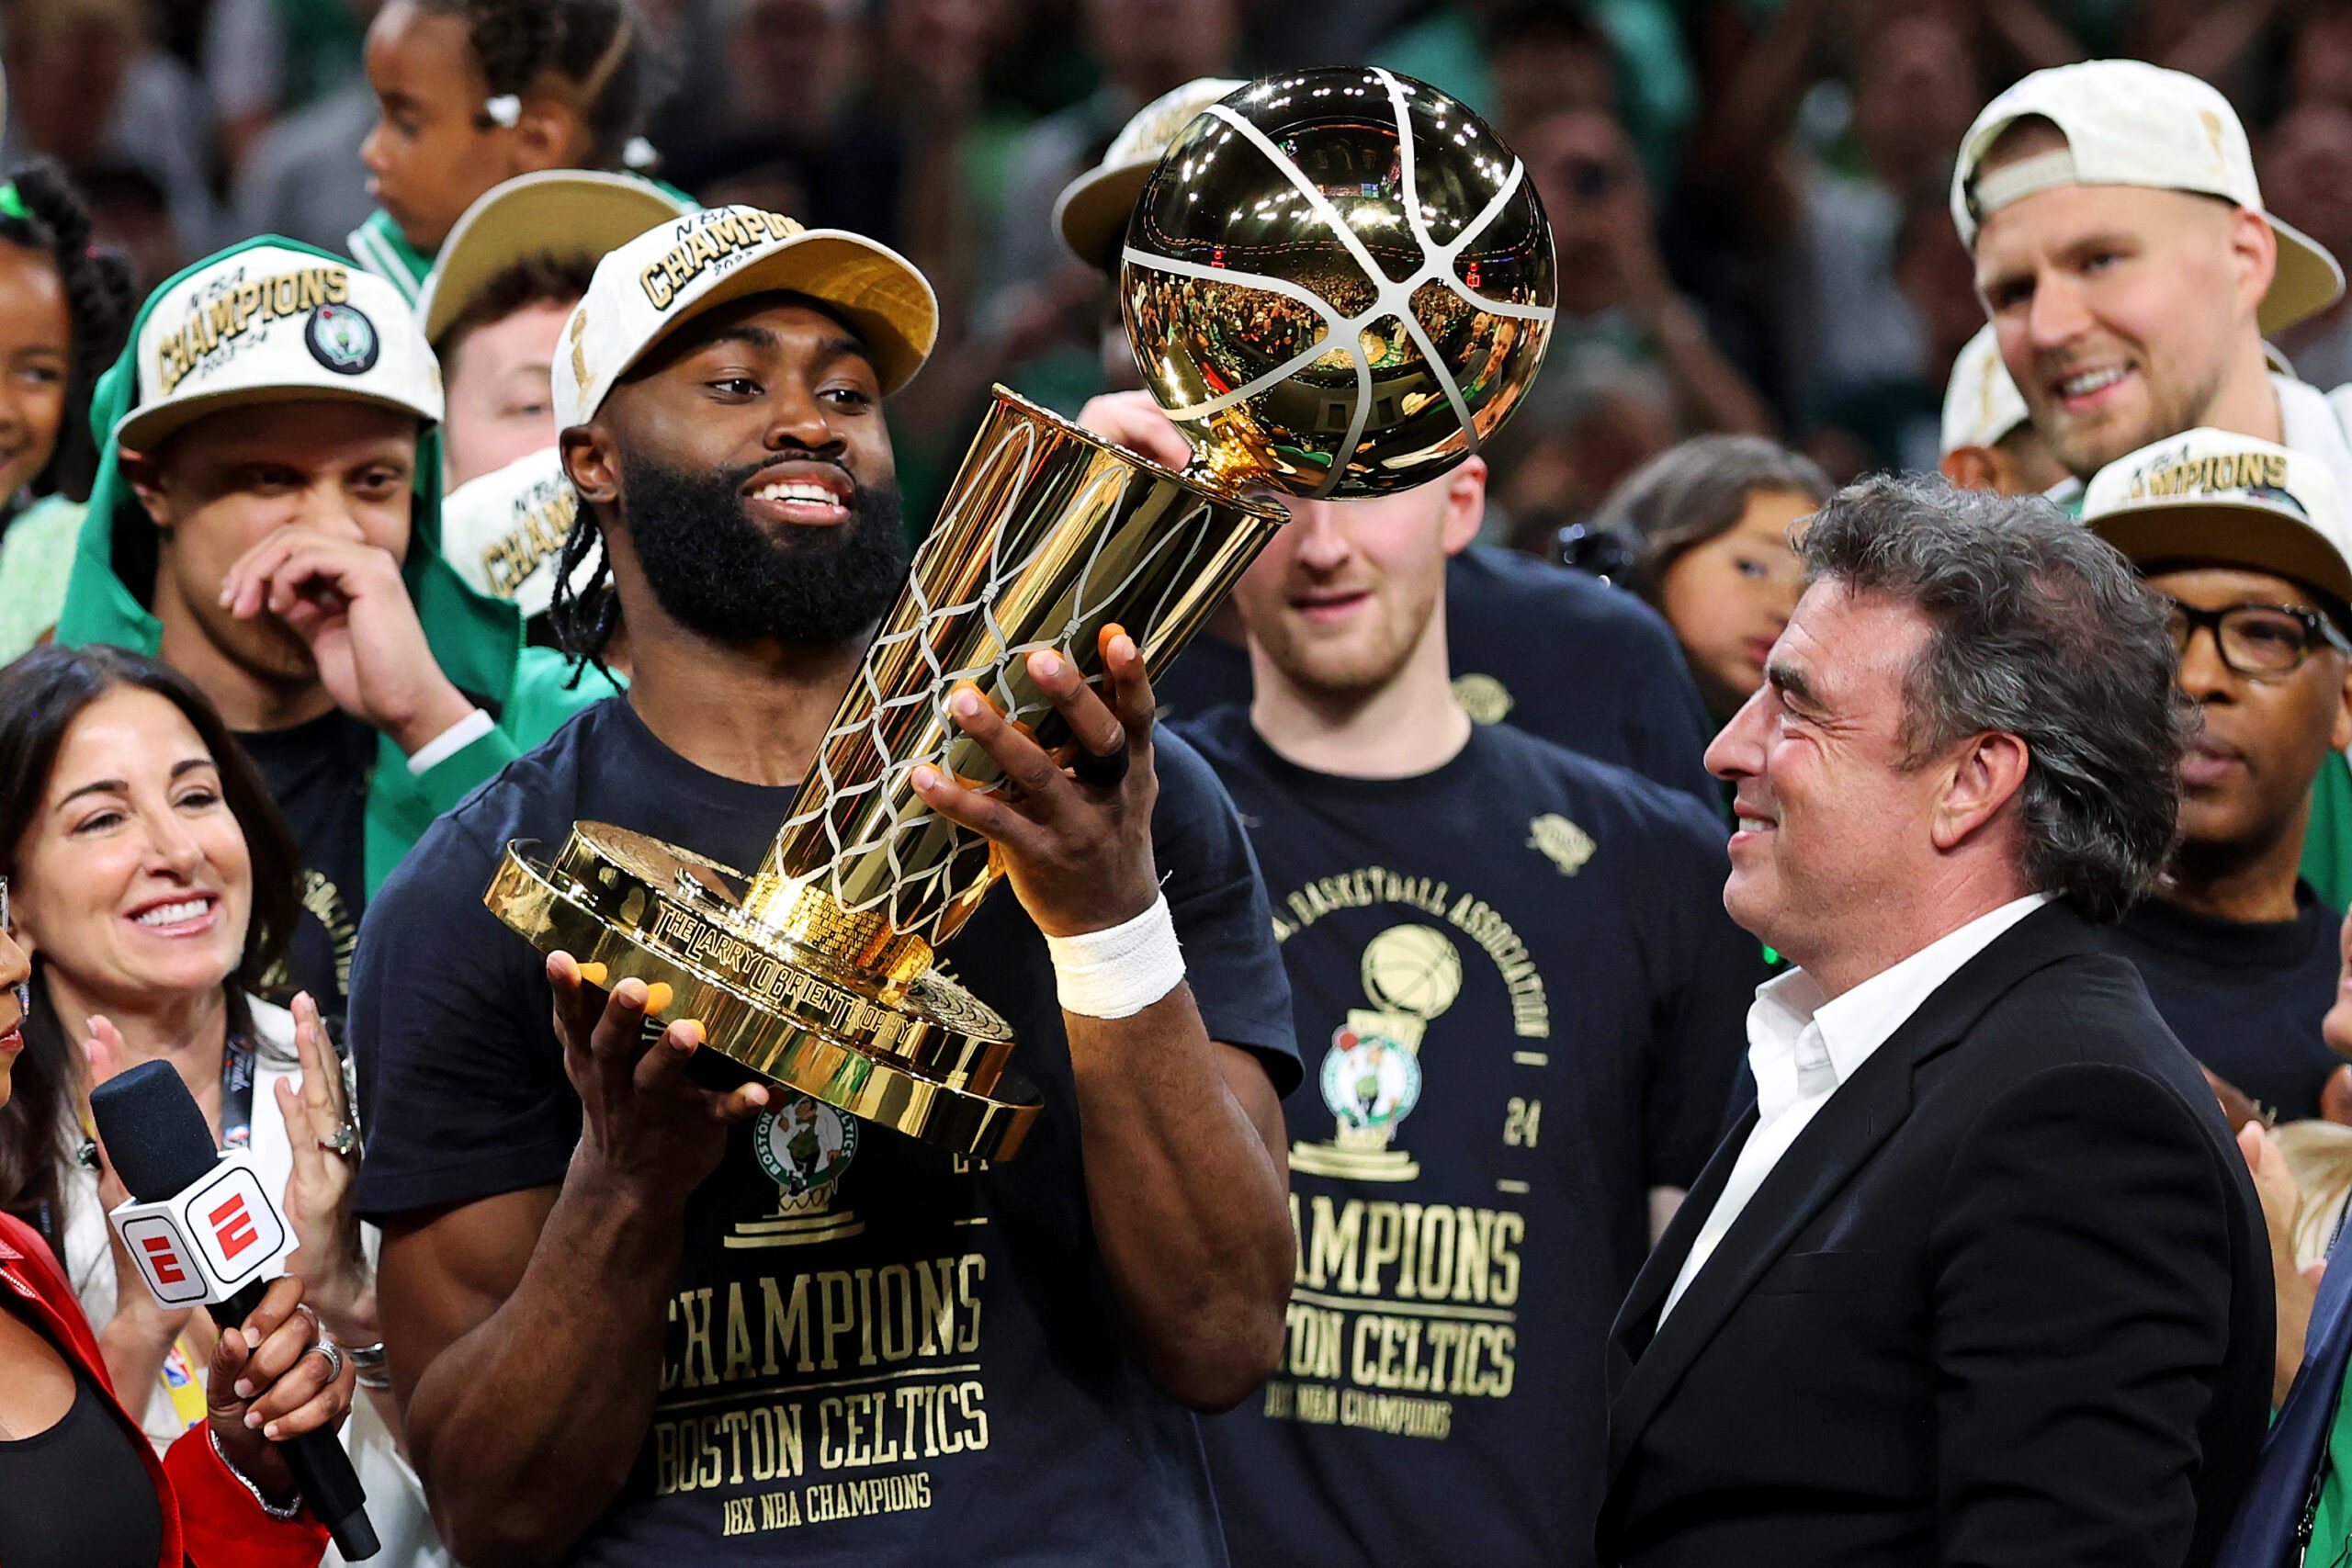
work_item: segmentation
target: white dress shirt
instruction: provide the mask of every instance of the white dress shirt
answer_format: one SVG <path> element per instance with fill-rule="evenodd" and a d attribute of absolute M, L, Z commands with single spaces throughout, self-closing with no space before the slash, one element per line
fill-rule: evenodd
<path fill-rule="evenodd" d="M 2041 892 L 2013 900 L 1974 919 L 1826 1002 L 1814 978 L 1797 968 L 1759 987 L 1747 1017 L 1748 1060 L 1758 1090 L 1758 1118 L 1660 1312 L 1662 1324 L 1780 1159 L 1836 1090 L 1940 987 L 1986 946 L 2052 897 Z"/>

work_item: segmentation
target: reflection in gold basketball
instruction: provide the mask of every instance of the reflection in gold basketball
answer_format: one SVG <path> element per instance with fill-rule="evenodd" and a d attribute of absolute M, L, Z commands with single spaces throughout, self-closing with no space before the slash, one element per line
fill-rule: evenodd
<path fill-rule="evenodd" d="M 1464 977 L 1459 952 L 1443 933 L 1428 926 L 1406 924 L 1385 930 L 1368 942 L 1362 958 L 1362 979 L 1368 997 L 1383 1008 L 1429 1020 L 1447 1010 L 1458 997 Z"/>
<path fill-rule="evenodd" d="M 1134 211 L 1121 271 L 1122 305 L 1146 383 L 1193 445 L 1201 468 L 1227 487 L 1340 497 L 1391 492 L 1428 481 L 1476 452 L 1510 413 L 1538 369 L 1552 321 L 1555 287 L 1551 230 L 1520 161 L 1475 114 L 1428 85 L 1373 67 L 1288 73 L 1254 81 L 1198 117 L 1171 143 Z"/>

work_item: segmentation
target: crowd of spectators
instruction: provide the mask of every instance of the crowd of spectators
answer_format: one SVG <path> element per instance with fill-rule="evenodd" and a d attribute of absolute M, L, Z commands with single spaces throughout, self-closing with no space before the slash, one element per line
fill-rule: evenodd
<path fill-rule="evenodd" d="M 1067 254 L 1049 219 L 1055 197 L 1141 104 L 1196 76 L 1242 77 L 1285 66 L 1368 60 L 1429 81 L 1492 119 L 1527 161 L 1558 239 L 1563 315 L 1542 380 L 1498 462 L 1487 535 L 1537 547 L 1594 512 L 1617 482 L 1679 439 L 1706 433 L 1775 435 L 1843 481 L 1872 469 L 1935 467 L 1938 406 L 1955 356 L 1982 319 L 1944 197 L 1961 133 L 1989 94 L 2030 69 L 2120 52 L 2189 70 L 2222 87 L 2250 127 L 2272 209 L 2341 254 L 2352 242 L 2352 7 L 2308 0 L 1340 0 L 1306 6 L 1252 0 L 648 0 L 639 59 L 646 131 L 627 160 L 706 202 L 745 200 L 883 239 L 915 260 L 940 290 L 943 335 L 933 375 L 895 410 L 919 517 L 996 378 L 1069 413 L 1103 386 L 1104 277 Z M 375 0 L 6 0 L 6 163 L 54 159 L 90 198 L 101 240 L 131 257 L 141 291 L 222 243 L 269 231 L 338 250 L 376 209 L 362 148 L 379 116 L 363 54 Z M 2352 377 L 2352 308 L 2342 303 L 2278 340 L 2305 379 L 2325 388 Z"/>
<path fill-rule="evenodd" d="M 1543 1257 L 1582 1224 L 1616 1274 L 1575 1307 L 1529 1311 L 1525 1386 L 1571 1415 L 1523 1443 L 1600 1485 L 1604 1412 L 1583 1385 L 1589 1352 L 1629 1286 L 1656 1327 L 1761 1188 L 1696 1190 L 1746 1017 L 1752 1089 L 1776 1094 L 1770 1001 L 1834 955 L 1795 950 L 1839 919 L 1893 942 L 1849 897 L 1771 928 L 1725 920 L 1716 838 L 1804 852 L 1802 799 L 1764 815 L 1758 735 L 1776 710 L 1833 733 L 1800 655 L 1842 601 L 1913 594 L 1924 618 L 2017 614 L 2023 579 L 2086 571 L 2131 615 L 2081 612 L 2096 628 L 2072 677 L 2137 660 L 2144 728 L 2164 744 L 2123 759 L 2149 815 L 2130 886 L 2092 903 L 2160 1019 L 2204 1068 L 2261 1191 L 2277 1280 L 2275 1402 L 2290 1391 L 2308 1324 L 2340 1464 L 2352 1478 L 2352 1405 L 2342 1405 L 2351 1273 L 2314 1296 L 2352 1190 L 2352 296 L 2315 309 L 2320 258 L 2352 257 L 2352 0 L 0 0 L 0 1220 L 54 1247 L 90 1315 L 88 1354 L 14 1346 L 70 1393 L 74 1374 L 122 1389 L 120 1437 L 143 1424 L 175 1484 L 246 1527 L 286 1489 L 266 1450 L 177 1436 L 205 1419 L 172 1390 L 235 1368 L 184 1316 L 151 1310 L 107 1245 L 112 1178 L 95 1143 L 69 1150 L 82 1067 L 99 1083 L 132 1055 L 219 1086 L 215 1136 L 242 1137 L 232 1086 L 269 1077 L 287 1138 L 258 1142 L 315 1274 L 305 1309 L 352 1351 L 254 1406 L 335 1421 L 364 1387 L 348 1439 L 397 1560 L 587 1529 L 568 1486 L 515 1504 L 496 1450 L 457 1452 L 447 1434 L 513 1369 L 495 1334 L 456 1333 L 419 1350 L 419 1247 L 473 1246 L 519 1272 L 542 1207 L 469 1231 L 516 1193 L 559 1201 L 580 1115 L 529 1145 L 552 1155 L 506 1186 L 435 1186 L 466 1115 L 501 1100 L 472 1079 L 415 1069 L 472 1018 L 395 1029 L 417 994 L 405 976 L 483 968 L 449 995 L 528 998 L 511 1032 L 537 1074 L 560 1059 L 546 989 L 602 987 L 603 965 L 543 969 L 482 911 L 478 868 L 447 856 L 461 802 L 514 789 L 522 755 L 640 746 L 605 777 L 660 778 L 673 764 L 746 788 L 723 859 L 746 863 L 808 761 L 774 735 L 756 767 L 653 718 L 705 677 L 777 684 L 741 650 L 823 643 L 843 671 L 902 574 L 996 381 L 1174 465 L 1184 447 L 1137 388 L 1115 295 L 1122 185 L 1201 103 L 1285 68 L 1373 63 L 1432 85 L 1493 122 L 1521 158 L 1553 230 L 1559 310 L 1541 368 L 1507 427 L 1440 483 L 1346 503 L 1290 500 L 1291 525 L 1128 721 L 1196 745 L 1258 839 L 1279 944 L 1301 889 L 1350 877 L 1360 843 L 1440 859 L 1440 887 L 1492 877 L 1514 897 L 1529 967 L 1640 973 L 1657 993 L 1556 995 L 1588 1032 L 1611 1018 L 1627 1065 L 1588 1129 L 1621 1166 L 1602 1196 L 1544 1193 Z M 1253 1172 L 1227 1214 L 1266 1279 L 1224 1282 L 1265 1307 L 1288 1267 L 1272 1174 L 1397 1183 L 1422 1172 L 1389 1138 L 1418 1100 L 1420 1069 L 1380 1108 L 1453 993 L 1414 1011 L 1382 990 L 1374 957 L 1444 935 L 1334 918 L 1277 954 L 1265 905 L 1219 916 L 1277 961 L 1314 1029 L 1347 1020 L 1316 1090 L 1275 1102 L 1302 1075 L 1279 1017 L 1227 1128 Z M 800 387 L 813 353 L 759 393 L 856 427 L 857 463 L 803 464 L 750 496 L 788 521 L 854 525 L 876 603 L 844 592 L 831 633 L 786 604 L 794 551 L 705 525 L 743 513 L 723 445 L 771 416 L 695 401 L 693 417 L 628 425 L 628 407 L 658 408 L 668 372 L 602 358 L 639 278 L 673 331 L 696 311 L 736 310 L 695 329 L 766 354 L 843 313 L 862 369 L 848 390 Z M 1257 1427 L 1229 1421 L 1209 1446 L 1238 1562 L 1319 1562 L 1306 1486 L 1251 1444 L 1309 1409 L 1311 1384 L 1265 1385 Z M 921 279 L 855 312 L 779 270 L 749 302 L 691 300 L 672 263 L 688 237 L 781 255 L 808 227 L 853 231 L 870 264 Z M 1902 791 L 2019 767 L 2017 736 L 2049 716 L 1944 714 L 1945 751 L 1979 759 L 1945 775 L 1911 716 L 1912 668 L 1877 771 Z M 212 933 L 204 963 L 132 986 L 144 1014 L 76 967 L 74 935 L 134 908 L 149 929 Z M 93 790 L 193 823 L 201 874 L 131 852 L 181 842 L 177 829 L 104 840 L 57 813 Z M 2056 897 L 2084 901 L 2030 866 L 1972 922 L 1974 953 Z M 1864 476 L 1941 471 L 1956 484 L 2046 494 L 2122 554 L 2088 544 L 2039 500 L 2002 509 L 1932 481 Z M 1304 346 L 1311 313 L 1265 296 L 1239 325 L 1261 350 Z M 1408 613 L 1362 617 L 1384 675 L 1315 638 L 1385 594 Z M 1790 1067 L 1806 1096 L 1785 1150 L 1858 1060 Z M 1224 285 L 1161 275 L 1127 305 L 1148 320 Z M 1265 1375 L 1153 1385 L 1188 1407 L 1224 1408 Z M 2036 729 L 2077 804 L 2120 791 Z M 1442 1140 L 1442 1094 L 1413 1125 L 1449 1154 L 1492 1142 L 1466 1112 Z M 2314 1503 L 2317 1540 L 2352 1543 L 2352 1479 Z M 370 1127 L 338 1097 L 330 1033 L 350 1043 Z M 1215 1012 L 1178 1044 L 1250 1043 L 1251 1021 Z M 1541 1100 L 1514 1093 L 1503 1145 L 1532 1150 Z M 1671 1119 L 1639 1077 L 1658 1061 L 1689 1078 Z M 2253 1387 L 2261 1334 L 2230 1326 L 2231 1376 Z M 1371 1516 L 1399 1490 L 1366 1469 L 1344 1513 Z M 2044 342 L 2041 315 L 2074 307 L 2091 346 Z M 1483 1087 L 1501 1097 L 1551 1053 L 1521 1050 Z M 613 485 L 580 442 L 592 419 L 615 438 Z M 2201 1562 L 2234 1489 L 2199 1498 Z M 581 1449 L 627 1463 L 632 1416 Z M 300 339 L 284 332 L 222 347 L 256 322 L 309 313 Z M 454 946 L 430 963 L 385 957 L 421 932 Z M 688 1516 L 659 1495 L 624 1498 L 666 1531 Z M 2098 213 L 2143 214 L 2126 237 L 2080 238 Z M 1558 1512 L 1580 1548 L 1600 1491 Z M 1209 1270 L 1167 1249 L 1136 1279 Z M 1329 845 L 1294 823 L 1360 815 Z M 312 1529 L 283 1533 L 288 1562 L 320 1548 Z M 2230 1242 L 2233 1272 L 2259 1272 L 2247 1235 Z M 2196 136 L 2156 145 L 2201 116 L 2219 176 Z M 386 1308 L 376 1297 L 374 1232 L 382 1224 Z M 318 1349 L 289 1329 L 271 1360 Z"/>

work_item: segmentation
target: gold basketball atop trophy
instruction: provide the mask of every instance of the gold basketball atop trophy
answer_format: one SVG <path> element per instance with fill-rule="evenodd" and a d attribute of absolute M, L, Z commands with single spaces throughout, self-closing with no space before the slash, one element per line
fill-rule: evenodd
<path fill-rule="evenodd" d="M 1521 163 L 1475 114 L 1429 85 L 1373 67 L 1294 73 L 1255 81 L 1200 114 L 1173 141 L 1134 209 L 1124 255 L 1121 304 L 1146 381 L 1217 480 L 1309 496 L 1347 497 L 1405 490 L 1434 479 L 1470 455 L 1508 418 L 1537 372 L 1555 310 L 1554 252 L 1549 224 Z"/>
<path fill-rule="evenodd" d="M 1186 127 L 1154 173 L 1131 225 L 1122 284 L 1136 351 L 1153 393 L 1192 440 L 1196 459 L 1181 474 L 1114 446 L 1001 388 L 761 866 L 733 869 L 610 824 L 580 823 L 555 854 L 515 842 L 484 898 L 541 951 L 568 950 L 606 985 L 634 976 L 655 989 L 657 1016 L 699 1019 L 709 1047 L 766 1078 L 896 1130 L 978 1156 L 1010 1158 L 1042 1109 L 1003 1019 L 933 961 L 1003 873 L 987 840 L 931 813 L 908 782 L 918 765 L 998 788 L 999 768 L 948 715 L 949 694 L 968 682 L 1049 750 L 1069 743 L 1069 727 L 1026 672 L 1030 654 L 1053 649 L 1099 683 L 1104 628 L 1123 626 L 1153 671 L 1165 671 L 1286 516 L 1256 494 L 1369 495 L 1427 482 L 1472 455 L 1510 414 L 1539 365 L 1554 302 L 1550 231 L 1520 163 L 1474 115 L 1424 85 L 1378 70 L 1333 70 L 1267 79 L 1227 97 Z M 1451 1002 L 1439 947 L 1381 973 L 1375 997 L 1408 1023 Z M 760 214 L 751 234 L 799 233 L 789 219 Z"/>

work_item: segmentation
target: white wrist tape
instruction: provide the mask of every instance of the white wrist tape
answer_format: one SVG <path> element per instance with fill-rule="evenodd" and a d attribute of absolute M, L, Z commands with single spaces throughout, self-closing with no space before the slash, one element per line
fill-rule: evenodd
<path fill-rule="evenodd" d="M 1068 1013 L 1107 1020 L 1122 1019 L 1138 1013 L 1169 995 L 1184 979 L 1185 968 L 1169 906 L 1163 894 L 1145 912 L 1115 927 L 1075 936 L 1046 939 L 1057 977 L 1059 1004 Z"/>

